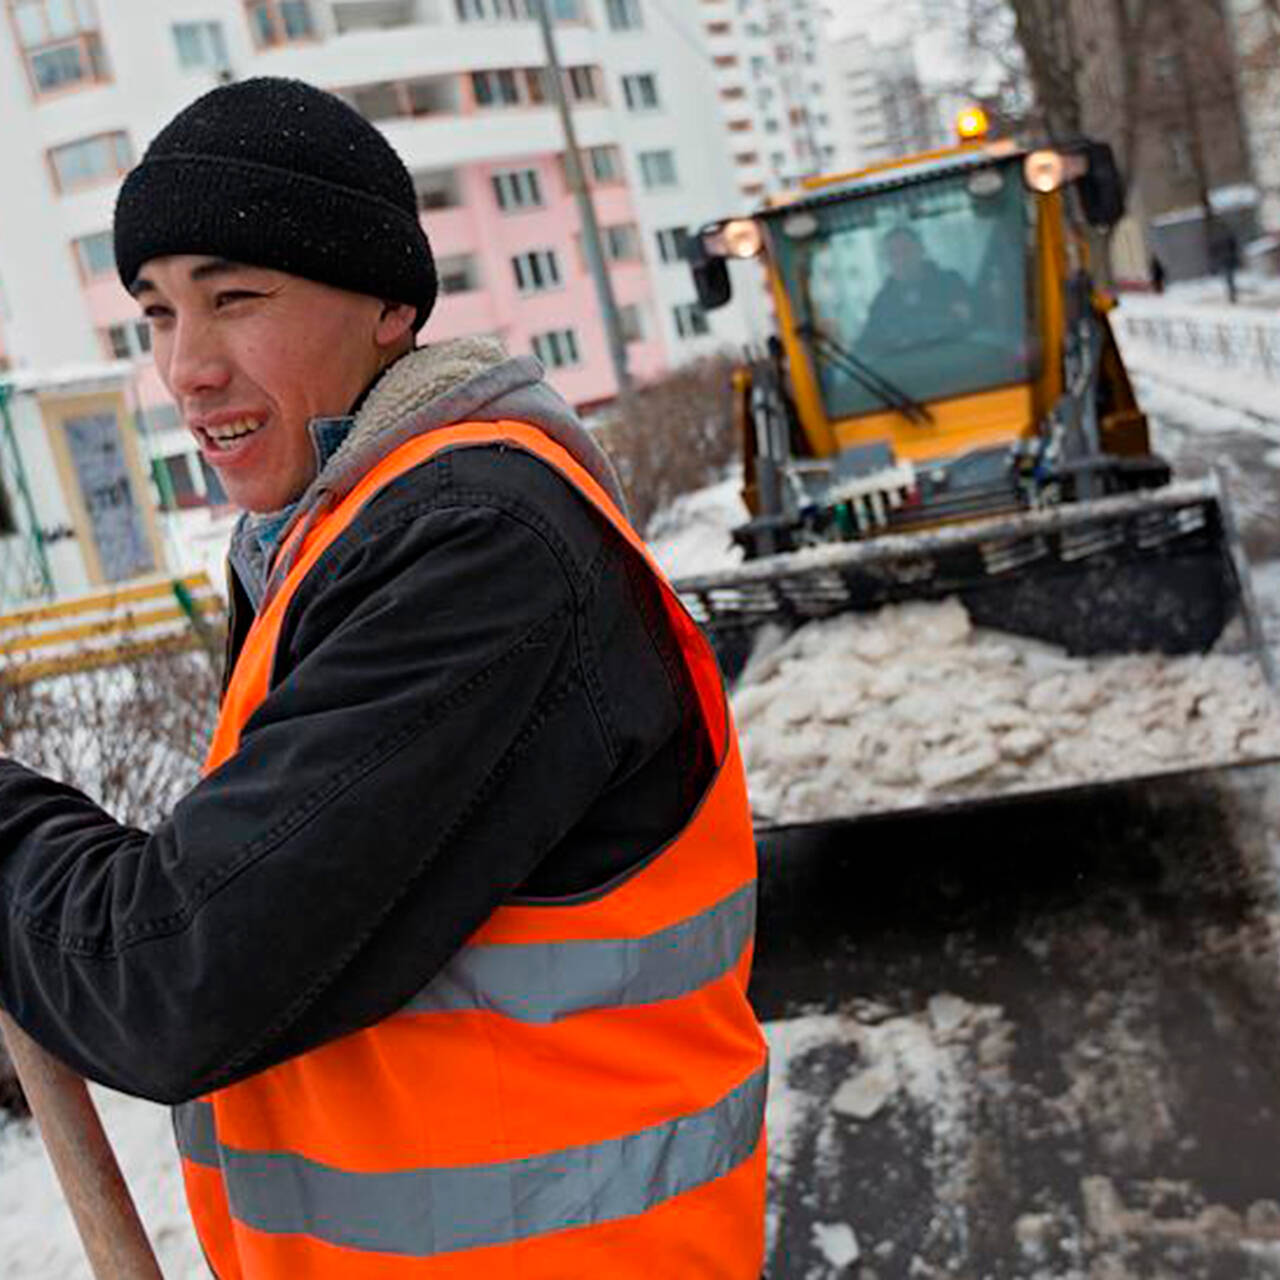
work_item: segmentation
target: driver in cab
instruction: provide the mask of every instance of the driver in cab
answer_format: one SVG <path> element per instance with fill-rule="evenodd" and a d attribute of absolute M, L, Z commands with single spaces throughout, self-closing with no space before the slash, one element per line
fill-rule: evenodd
<path fill-rule="evenodd" d="M 960 333 L 973 317 L 968 287 L 960 273 L 942 268 L 928 256 L 919 234 L 909 225 L 897 226 L 885 236 L 883 247 L 889 273 L 873 301 L 858 344 L 870 351 L 899 352 Z"/>

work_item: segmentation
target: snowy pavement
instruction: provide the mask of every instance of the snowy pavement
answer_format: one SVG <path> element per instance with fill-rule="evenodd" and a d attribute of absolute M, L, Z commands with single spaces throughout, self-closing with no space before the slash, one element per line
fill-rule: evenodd
<path fill-rule="evenodd" d="M 1280 1274 L 1280 893 L 1280 782 L 1273 766 L 961 814 L 775 834 L 762 842 L 762 921 L 753 992 L 774 1049 L 769 1276 L 776 1280 L 996 1277 L 1023 1280 L 1239 1280 Z M 1280 462 L 1270 424 L 1171 387 L 1155 373 L 1138 380 L 1158 444 L 1185 475 L 1219 466 L 1229 479 L 1270 644 L 1280 650 Z"/>

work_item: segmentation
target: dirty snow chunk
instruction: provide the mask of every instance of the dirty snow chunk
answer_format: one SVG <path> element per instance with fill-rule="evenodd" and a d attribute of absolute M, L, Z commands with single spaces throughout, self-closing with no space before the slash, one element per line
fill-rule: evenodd
<path fill-rule="evenodd" d="M 897 1090 L 898 1085 L 897 1076 L 893 1069 L 882 1065 L 868 1068 L 845 1081 L 833 1097 L 831 1103 L 833 1110 L 860 1120 L 869 1119 L 878 1113 Z"/>
<path fill-rule="evenodd" d="M 853 1229 L 846 1223 L 814 1223 L 811 1230 L 814 1244 L 833 1268 L 842 1269 L 854 1264 L 860 1258 L 860 1249 Z"/>
<path fill-rule="evenodd" d="M 1174 658 L 1153 654 L 1077 659 L 1042 642 L 974 629 L 961 603 L 950 600 L 892 605 L 874 613 L 851 613 L 811 622 L 783 639 L 771 631 L 745 667 L 733 694 L 754 812 L 773 822 L 801 822 L 1224 763 L 1280 753 L 1280 713 L 1257 665 L 1245 656 L 1214 654 Z"/>

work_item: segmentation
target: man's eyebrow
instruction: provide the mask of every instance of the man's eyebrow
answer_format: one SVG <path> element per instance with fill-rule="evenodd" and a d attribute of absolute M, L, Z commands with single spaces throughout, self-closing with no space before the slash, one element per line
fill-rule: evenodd
<path fill-rule="evenodd" d="M 194 283 L 222 275 L 254 269 L 241 263 L 221 258 L 215 258 L 200 263 L 191 269 L 189 277 Z M 130 294 L 136 298 L 146 292 L 158 292 L 155 284 L 143 276 L 139 276 L 129 288 Z"/>

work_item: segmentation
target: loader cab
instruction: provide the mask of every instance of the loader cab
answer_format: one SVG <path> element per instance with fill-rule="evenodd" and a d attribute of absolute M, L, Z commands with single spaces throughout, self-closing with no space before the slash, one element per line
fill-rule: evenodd
<path fill-rule="evenodd" d="M 820 458 L 865 445 L 888 443 L 895 455 L 919 462 L 1029 438 L 1061 392 L 1064 330 L 1069 322 L 1068 282 L 1085 261 L 1083 230 L 1089 220 L 1109 225 L 1124 209 L 1109 148 L 1083 143 L 1073 152 L 1027 151 L 1007 142 L 977 142 L 851 175 L 814 179 L 806 192 L 777 201 L 751 217 L 710 224 L 695 238 L 691 264 L 700 302 L 707 309 L 725 305 L 732 295 L 727 261 L 755 257 L 763 264 L 772 293 L 787 372 L 787 386 L 809 455 Z"/>
<path fill-rule="evenodd" d="M 929 179 L 903 184 L 874 180 L 855 196 L 845 188 L 767 219 L 768 237 L 779 285 L 791 311 L 792 328 L 825 422 L 832 423 L 885 413 L 884 387 L 892 387 L 922 406 L 1032 381 L 1041 359 L 1035 312 L 1036 217 L 1033 197 L 1023 184 L 1021 162 L 1014 158 L 1002 162 L 950 166 Z"/>

